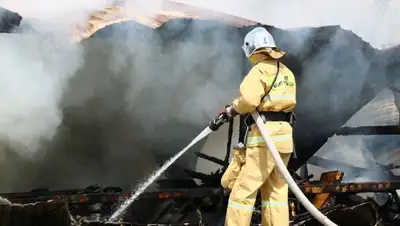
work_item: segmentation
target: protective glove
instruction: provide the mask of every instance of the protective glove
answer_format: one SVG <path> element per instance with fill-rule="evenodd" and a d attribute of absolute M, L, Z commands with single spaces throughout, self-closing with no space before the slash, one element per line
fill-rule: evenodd
<path fill-rule="evenodd" d="M 238 114 L 235 110 L 232 105 L 228 105 L 227 107 L 226 105 L 225 111 L 229 118 L 233 118 Z"/>
<path fill-rule="evenodd" d="M 210 121 L 209 126 L 210 129 L 214 131 L 218 130 L 220 127 L 221 126 L 232 118 L 236 116 L 237 114 L 235 110 L 234 110 L 232 106 L 229 105 L 225 107 L 219 115 L 219 116 L 214 119 Z"/>

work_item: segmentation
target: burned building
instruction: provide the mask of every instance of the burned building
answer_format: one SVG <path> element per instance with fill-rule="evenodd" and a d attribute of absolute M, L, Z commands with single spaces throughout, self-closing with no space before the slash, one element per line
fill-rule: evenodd
<path fill-rule="evenodd" d="M 44 144 L 45 154 L 40 161 L 16 161 L 23 166 L 14 174 L 28 173 L 21 179 L 8 181 L 13 189 L 20 190 L 43 186 L 52 188 L 81 187 L 96 183 L 130 188 L 189 142 L 207 123 L 235 94 L 235 90 L 250 67 L 240 48 L 244 35 L 258 23 L 222 14 L 215 14 L 190 7 L 171 4 L 171 9 L 150 15 L 125 16 L 121 7 L 111 7 L 92 15 L 85 30 L 77 30 L 71 38 L 83 51 L 84 64 L 71 79 L 60 103 L 63 119 L 53 140 Z M 334 134 L 340 133 L 348 120 L 383 91 L 385 104 L 394 115 L 398 109 L 397 101 L 389 96 L 394 93 L 397 98 L 395 81 L 398 70 L 396 57 L 398 47 L 382 51 L 374 48 L 352 32 L 337 26 L 284 30 L 268 25 L 263 25 L 272 33 L 279 47 L 287 52 L 284 62 L 296 75 L 298 86 L 298 104 L 296 110 L 298 118 L 295 127 L 295 143 L 298 159 L 291 162 L 289 169 L 293 172 L 310 159 Z M 198 186 L 193 180 L 194 174 L 210 185 L 219 182 L 217 170 L 222 166 L 197 157 L 193 151 L 223 159 L 226 151 L 227 125 L 194 148 L 166 173 L 165 178 L 181 180 L 164 180 L 163 188 L 174 188 L 185 183 L 185 189 Z M 237 141 L 239 131 L 237 119 L 233 143 Z M 371 115 L 360 115 L 358 120 L 368 121 Z M 374 155 L 375 147 L 365 150 Z M 159 197 L 160 193 L 148 193 L 149 196 Z M 167 192 L 160 198 L 172 196 Z M 215 173 L 213 178 L 206 176 L 210 173 Z M 181 13 L 172 14 L 173 9 Z M 347 185 L 339 185 L 345 190 Z"/>
<path fill-rule="evenodd" d="M 63 114 L 63 121 L 53 141 L 45 147 L 49 155 L 38 166 L 32 163 L 37 175 L 25 187 L 39 186 L 64 187 L 61 177 L 78 178 L 69 182 L 72 186 L 84 186 L 88 183 L 121 184 L 128 186 L 144 176 L 182 147 L 201 129 L 216 112 L 235 95 L 236 88 L 250 67 L 240 48 L 244 34 L 256 24 L 255 22 L 174 3 L 170 3 L 157 14 L 133 16 L 129 17 L 122 7 L 110 7 L 101 12 L 93 14 L 86 28 L 76 31 L 71 38 L 84 49 L 84 64 L 72 78 L 61 103 Z M 396 48 L 385 51 L 375 49 L 353 33 L 336 26 L 285 31 L 271 26 L 266 26 L 276 39 L 278 45 L 288 53 L 284 60 L 297 76 L 299 101 L 296 111 L 298 118 L 295 128 L 296 149 L 299 159 L 291 163 L 291 168 L 296 169 L 316 152 L 347 120 L 391 82 L 397 70 L 395 58 Z M 206 154 L 210 145 L 220 151 L 210 150 L 214 156 L 220 157 L 225 149 L 226 132 L 223 128 L 195 148 Z M 196 170 L 216 170 L 219 166 L 207 167 L 191 153 L 177 164 Z M 181 178 L 186 176 L 181 167 L 174 166 L 169 176 Z M 194 103 L 202 103 L 193 112 L 188 111 Z M 132 159 L 148 159 L 142 162 L 132 163 Z M 190 19 L 194 15 L 199 15 L 200 19 Z M 133 177 L 132 171 L 140 173 Z M 209 144 L 215 138 L 217 143 Z M 121 162 L 116 168 L 114 162 Z M 208 97 L 211 92 L 214 98 Z M 28 18 L 25 23 L 30 23 Z"/>

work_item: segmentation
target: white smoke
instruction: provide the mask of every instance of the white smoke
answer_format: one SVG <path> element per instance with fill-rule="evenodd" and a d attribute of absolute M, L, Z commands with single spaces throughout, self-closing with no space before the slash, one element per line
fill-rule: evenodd
<path fill-rule="evenodd" d="M 276 1 L 254 0 L 249 1 L 233 0 L 222 0 L 218 1 L 208 0 L 175 0 L 175 1 L 202 7 L 228 13 L 257 21 L 264 24 L 273 25 L 280 28 L 285 29 L 304 27 L 315 27 L 329 25 L 340 25 L 342 28 L 350 30 L 364 39 L 376 48 L 381 48 L 385 45 L 395 43 L 399 44 L 400 32 L 396 29 L 400 24 L 400 15 L 399 13 L 400 5 L 398 1 L 383 0 L 347 0 L 329 1 L 307 0 L 300 1 L 294 0 Z"/>
<path fill-rule="evenodd" d="M 1 59 L 4 66 L 1 81 L 8 88 L 0 91 L 0 135 L 2 139 L 9 140 L 23 157 L 35 155 L 42 140 L 52 140 L 56 132 L 60 133 L 59 143 L 50 148 L 55 154 L 41 163 L 41 183 L 52 186 L 80 186 L 100 180 L 105 184 L 130 183 L 136 173 L 144 175 L 153 165 L 151 151 L 157 148 L 169 153 L 178 150 L 179 146 L 168 151 L 163 142 L 178 143 L 179 137 L 190 138 L 193 134 L 181 124 L 202 126 L 225 104 L 229 104 L 236 93 L 243 67 L 243 54 L 240 47 L 242 41 L 236 31 L 231 32 L 225 28 L 194 21 L 188 30 L 182 22 L 171 23 L 168 29 L 172 36 L 175 30 L 178 37 L 164 37 L 137 24 L 117 28 L 97 44 L 94 39 L 78 45 L 70 45 L 70 25 L 83 25 L 91 12 L 102 9 L 112 1 L 32 1 L 0 0 L 0 5 L 20 13 L 34 30 L 22 27 L 20 34 L 3 35 Z M 370 25 L 363 19 L 371 15 L 357 5 L 334 2 L 327 4 L 310 4 L 317 1 L 307 1 L 299 7 L 299 3 L 256 1 L 237 2 L 231 1 L 203 1 L 206 7 L 235 14 L 283 28 L 332 24 L 340 24 L 347 28 L 346 22 L 366 28 Z M 161 1 L 127 1 L 128 8 L 146 13 L 161 7 Z M 369 64 L 361 60 L 359 65 L 351 62 L 336 68 L 357 67 Z M 327 70 L 317 66 L 321 63 L 317 60 L 308 72 L 314 74 L 312 69 Z M 339 48 L 345 40 L 337 37 L 333 48 Z M 373 36 L 383 40 L 376 43 L 386 42 L 381 35 L 374 33 L 366 38 Z M 307 38 L 307 34 L 298 34 L 299 43 Z M 61 114 L 61 106 L 70 109 L 69 114 Z M 331 51 L 328 61 L 336 58 L 337 54 Z M 84 56 L 87 49 L 93 53 L 91 57 Z M 73 88 L 67 86 L 73 79 Z M 70 123 L 61 122 L 69 117 Z M 351 16 L 348 7 L 353 8 Z M 67 181 L 63 178 L 76 178 Z"/>
<path fill-rule="evenodd" d="M 1 58 L 3 65 L 2 85 L 7 87 L 1 91 L 0 139 L 20 156 L 6 150 L 1 152 L 2 189 L 11 190 L 29 189 L 41 185 L 53 187 L 83 186 L 93 183 L 115 184 L 122 185 L 133 182 L 155 168 L 152 150 L 162 150 L 168 155 L 180 148 L 177 144 L 185 142 L 197 129 L 192 125 L 203 126 L 225 104 L 232 99 L 240 80 L 243 56 L 239 45 L 241 41 L 236 29 L 230 30 L 223 26 L 198 23 L 191 24 L 197 29 L 190 29 L 185 34 L 185 38 L 165 47 L 163 38 L 173 42 L 174 38 L 162 37 L 153 30 L 132 22 L 115 26 L 114 30 L 104 38 L 96 38 L 77 44 L 71 44 L 71 27 L 85 24 L 90 13 L 103 9 L 108 1 L 70 2 L 56 4 L 52 2 L 40 1 L 24 4 L 20 1 L 0 1 L 1 6 L 20 13 L 24 18 L 16 34 L 3 34 Z M 161 2 L 128 1 L 126 5 L 131 13 L 139 12 L 143 15 L 161 7 Z M 186 25 L 178 22 L 169 25 L 167 36 L 175 31 L 178 35 Z M 23 180 L 14 177 L 19 174 L 26 175 Z M 173 121 L 172 127 L 165 125 Z M 65 181 L 66 177 L 75 179 Z M 164 144 L 171 148 L 160 147 Z M 17 170 L 14 165 L 21 165 Z"/>
<path fill-rule="evenodd" d="M 90 13 L 100 10 L 114 2 L 110 0 L 70 1 L 63 1 L 59 2 L 42 0 L 32 1 L 22 1 L 0 0 L 1 6 L 17 12 L 27 18 L 33 18 L 39 22 L 32 25 L 36 33 L 24 30 L 18 35 L 2 35 L 2 49 L 3 69 L 2 84 L 6 87 L 2 90 L 0 112 L 1 123 L 0 130 L 1 138 L 26 147 L 31 150 L 36 150 L 41 139 L 51 139 L 62 119 L 59 109 L 59 102 L 67 81 L 82 65 L 82 49 L 78 46 L 69 46 L 68 36 L 71 26 L 75 26 L 86 22 Z M 233 14 L 284 28 L 338 24 L 353 31 L 377 47 L 394 41 L 390 38 L 396 37 L 394 28 L 399 19 L 399 15 L 394 13 L 398 7 L 390 1 L 363 1 L 362 5 L 359 1 L 337 1 L 323 2 L 312 0 L 299 2 L 293 1 L 284 3 L 267 1 L 236 2 L 216 1 L 181 1 L 186 3 Z M 162 0 L 150 3 L 141 1 L 127 1 L 126 6 L 134 11 L 151 12 L 156 8 L 160 8 Z M 379 31 L 371 30 L 371 26 L 375 24 L 380 21 Z M 188 111 L 191 107 L 182 107 L 182 112 Z M 189 114 L 197 116 L 196 111 Z M 139 87 L 140 83 L 134 85 Z"/>
<path fill-rule="evenodd" d="M 89 15 L 95 11 L 100 10 L 114 2 L 109 0 L 73 1 L 49 1 L 45 0 L 29 1 L 21 1 L 0 0 L 0 6 L 17 12 L 24 17 L 18 34 L 1 34 L 0 39 L 1 50 L 0 54 L 2 73 L 0 80 L 0 140 L 9 142 L 22 156 L 31 157 L 39 148 L 42 141 L 52 139 L 63 119 L 60 109 L 60 103 L 70 78 L 74 76 L 83 64 L 83 47 L 78 44 L 71 44 L 72 28 L 86 25 Z M 128 5 L 142 11 L 150 11 L 157 3 L 143 5 L 136 1 L 130 1 Z"/>

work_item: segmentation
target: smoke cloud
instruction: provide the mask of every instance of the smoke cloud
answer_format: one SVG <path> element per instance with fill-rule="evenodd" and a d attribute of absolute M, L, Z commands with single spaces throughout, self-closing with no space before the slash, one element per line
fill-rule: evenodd
<path fill-rule="evenodd" d="M 18 33 L 1 35 L 3 74 L 1 78 L 0 105 L 0 138 L 6 144 L 0 154 L 0 189 L 4 191 L 30 189 L 40 186 L 56 188 L 81 187 L 96 183 L 128 187 L 145 176 L 168 157 L 175 153 L 193 138 L 219 109 L 235 97 L 240 81 L 248 66 L 241 50 L 242 36 L 237 29 L 215 22 L 178 20 L 168 23 L 156 31 L 133 22 L 122 23 L 105 28 L 80 44 L 70 45 L 70 25 L 84 24 L 90 13 L 108 6 L 112 1 L 74 1 L 58 2 L 36 1 L 26 2 L 1 0 L 0 5 L 18 12 L 25 17 Z M 304 63 L 303 74 L 311 75 L 302 77 L 303 90 L 311 90 L 300 95 L 304 104 L 298 110 L 305 112 L 316 105 L 330 109 L 328 114 L 333 115 L 349 107 L 340 103 L 345 99 L 357 99 L 370 72 L 371 59 L 365 59 L 363 46 L 349 42 L 343 32 L 332 33 L 331 43 L 312 60 Z M 302 4 L 301 11 L 294 11 L 296 4 L 287 10 L 288 3 L 249 3 L 236 13 L 233 1 L 219 6 L 215 1 L 211 4 L 203 1 L 210 8 L 248 17 L 254 16 L 256 20 L 282 28 L 349 23 L 348 29 L 363 27 L 371 27 L 365 21 L 371 17 L 370 9 L 360 9 L 360 4 L 355 5 L 332 2 L 333 6 Z M 293 39 L 283 39 L 275 37 L 284 50 L 288 50 L 301 57 L 311 34 L 305 30 L 291 33 Z M 150 4 L 137 1 L 128 1 L 127 8 L 146 14 L 162 7 L 161 1 L 154 1 Z M 366 40 L 376 40 L 376 46 L 388 41 L 379 34 L 366 32 L 371 35 L 361 35 Z M 317 122 L 315 127 L 327 117 L 319 114 L 310 114 L 309 118 Z M 324 74 L 342 75 L 333 84 Z M 360 83 L 349 83 L 345 77 L 352 73 Z M 194 161 L 188 154 L 181 161 L 190 166 Z M 353 9 L 352 14 L 343 12 L 341 6 Z M 263 9 L 263 15 L 253 12 Z M 173 176 L 180 176 L 172 168 Z M 392 14 L 390 21 L 397 21 Z M 330 97 L 329 93 L 341 93 Z M 327 94 L 324 99 L 319 93 Z M 194 0 L 192 4 L 200 4 Z M 332 88 L 340 86 L 340 90 Z M 298 20 L 301 14 L 303 20 Z"/>
<path fill-rule="evenodd" d="M 21 7 L 10 1 L 3 4 L 25 16 L 17 34 L 2 34 L 4 49 L 2 53 L 5 75 L 1 84 L 6 85 L 2 92 L 1 116 L 2 120 L 0 131 L 4 146 L 1 165 L 2 191 L 25 190 L 40 186 L 56 188 L 81 187 L 96 183 L 128 187 L 149 173 L 162 161 L 173 154 L 193 137 L 224 104 L 230 102 L 235 94 L 241 77 L 243 56 L 240 47 L 241 38 L 235 29 L 216 22 L 194 22 L 182 21 L 171 22 L 159 32 L 133 22 L 122 23 L 102 30 L 92 38 L 76 45 L 70 43 L 70 26 L 83 25 L 92 11 L 103 9 L 109 2 L 96 1 L 83 3 L 71 2 L 58 5 L 43 2 Z M 132 1 L 125 5 L 144 15 L 162 6 L 157 2 L 148 4 Z M 16 175 L 24 175 L 16 180 Z"/>
<path fill-rule="evenodd" d="M 27 175 L 21 178 L 22 182 L 27 178 L 35 180 L 32 174 L 25 170 L 32 160 L 35 163 L 42 160 L 47 151 L 44 147 L 45 142 L 51 142 L 63 120 L 61 101 L 65 91 L 68 87 L 68 80 L 74 76 L 83 63 L 83 48 L 77 45 L 71 45 L 70 31 L 71 25 L 83 23 L 87 18 L 87 14 L 106 5 L 97 1 L 81 3 L 71 1 L 55 4 L 51 1 L 37 1 L 29 2 L 1 1 L 0 5 L 22 11 L 22 15 L 27 17 L 22 20 L 20 27 L 12 34 L 0 34 L 1 51 L 0 55 L 2 72 L 0 80 L 1 87 L 0 108 L 0 137 L 2 149 L 1 154 L 2 182 L 5 188 L 10 188 L 17 174 Z M 72 18 L 71 13 L 75 14 Z"/>

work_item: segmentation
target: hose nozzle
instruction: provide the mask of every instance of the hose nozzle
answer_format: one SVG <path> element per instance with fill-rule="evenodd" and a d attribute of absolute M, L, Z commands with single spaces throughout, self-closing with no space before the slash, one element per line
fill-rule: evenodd
<path fill-rule="evenodd" d="M 209 122 L 209 128 L 213 131 L 217 131 L 223 124 L 227 122 L 229 118 L 227 114 L 225 112 L 223 113 L 222 113 L 217 117 Z"/>

